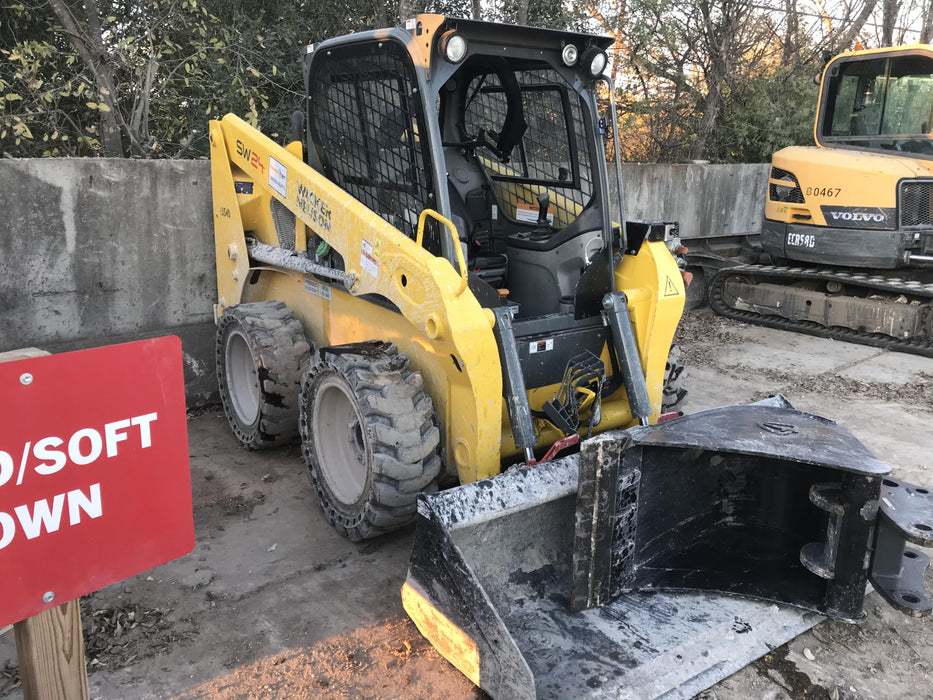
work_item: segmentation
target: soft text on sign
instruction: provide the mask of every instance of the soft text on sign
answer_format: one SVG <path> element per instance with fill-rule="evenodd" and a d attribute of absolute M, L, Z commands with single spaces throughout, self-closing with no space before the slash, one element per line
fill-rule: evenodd
<path fill-rule="evenodd" d="M 178 337 L 163 337 L 73 352 L 0 362 L 0 495 L 0 570 L 5 575 L 0 599 L 0 628 L 188 553 L 194 544 L 182 350 Z"/>
<path fill-rule="evenodd" d="M 30 471 L 40 476 L 49 476 L 57 473 L 68 465 L 87 467 L 98 460 L 118 457 L 121 448 L 146 449 L 152 446 L 151 424 L 159 419 L 157 411 L 103 424 L 101 429 L 91 427 L 75 430 L 68 438 L 51 435 L 34 441 L 26 440 L 21 450 L 10 452 L 0 449 L 0 488 L 6 485 L 19 486 Z M 64 525 L 75 526 L 82 522 L 82 514 L 92 520 L 104 514 L 99 483 L 94 483 L 87 490 L 77 489 L 17 506 L 10 512 L 0 511 L 0 550 L 10 545 L 19 530 L 29 539 L 56 532 Z M 21 454 L 18 470 L 13 454 Z M 67 506 L 67 517 L 62 518 Z"/>
<path fill-rule="evenodd" d="M 54 474 L 64 468 L 69 461 L 75 466 L 88 466 L 104 456 L 109 459 L 118 456 L 121 442 L 127 442 L 129 446 L 133 444 L 143 449 L 151 447 L 151 423 L 157 420 L 158 413 L 148 413 L 143 415 L 104 424 L 102 431 L 95 428 L 85 428 L 75 431 L 66 439 L 56 436 L 48 436 L 35 441 L 27 440 L 21 450 L 11 453 L 0 449 L 0 487 L 6 485 L 17 474 L 15 484 L 20 485 L 30 467 L 30 461 L 39 461 L 30 468 L 37 474 L 45 476 Z M 21 454 L 18 471 L 12 454 Z"/>

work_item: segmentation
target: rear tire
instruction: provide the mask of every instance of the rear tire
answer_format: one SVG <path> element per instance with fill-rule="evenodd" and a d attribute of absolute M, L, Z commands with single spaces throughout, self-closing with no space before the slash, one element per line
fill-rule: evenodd
<path fill-rule="evenodd" d="M 685 365 L 680 362 L 681 351 L 679 345 L 675 344 L 671 346 L 665 370 L 661 413 L 668 413 L 681 410 L 688 392 L 684 385 L 684 375 Z"/>
<path fill-rule="evenodd" d="M 216 361 L 218 384 L 224 411 L 233 432 L 241 444 L 250 449 L 265 448 L 292 442 L 298 435 L 298 404 L 301 378 L 310 356 L 311 346 L 305 337 L 300 322 L 283 302 L 271 301 L 230 306 L 225 310 L 217 326 Z"/>
<path fill-rule="evenodd" d="M 424 391 L 421 374 L 413 371 L 408 358 L 389 343 L 371 342 L 323 349 L 321 360 L 309 367 L 302 381 L 300 429 L 303 453 L 309 476 L 327 520 L 341 534 L 355 541 L 374 537 L 402 527 L 414 521 L 418 493 L 436 490 L 441 464 L 438 453 L 440 440 L 437 417 L 431 399 Z"/>

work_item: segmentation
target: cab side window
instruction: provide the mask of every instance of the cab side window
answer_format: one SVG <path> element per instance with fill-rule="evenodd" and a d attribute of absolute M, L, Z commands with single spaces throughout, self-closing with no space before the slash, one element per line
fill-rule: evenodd
<path fill-rule="evenodd" d="M 393 40 L 363 42 L 330 48 L 313 58 L 309 76 L 309 123 L 312 142 L 323 169 L 325 176 L 411 238 L 416 237 L 418 217 L 424 208 L 435 208 L 435 188 L 429 151 L 421 136 L 426 133 L 423 110 L 413 65 L 405 48 Z"/>

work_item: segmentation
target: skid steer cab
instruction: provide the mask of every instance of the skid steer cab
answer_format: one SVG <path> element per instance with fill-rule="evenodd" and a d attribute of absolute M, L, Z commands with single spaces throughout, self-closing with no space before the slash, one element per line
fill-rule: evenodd
<path fill-rule="evenodd" d="M 421 15 L 406 27 L 338 37 L 308 48 L 304 63 L 306 98 L 294 141 L 283 148 L 232 114 L 210 124 L 218 291 L 217 367 L 221 396 L 232 429 L 244 446 L 256 448 L 287 443 L 300 435 L 308 471 L 329 521 L 352 540 L 375 536 L 413 521 L 418 493 L 495 476 L 506 464 L 539 460 L 552 448 L 610 429 L 654 422 L 661 413 L 668 354 L 684 303 L 683 277 L 666 245 L 677 228 L 663 223 L 630 223 L 623 230 L 621 207 L 611 210 L 606 163 L 606 120 L 600 118 L 596 96 L 610 38 Z"/>

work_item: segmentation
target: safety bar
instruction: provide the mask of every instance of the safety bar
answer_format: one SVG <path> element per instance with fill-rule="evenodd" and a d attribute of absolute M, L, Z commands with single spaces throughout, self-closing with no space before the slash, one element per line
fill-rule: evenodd
<path fill-rule="evenodd" d="M 455 226 L 452 221 L 443 216 L 436 211 L 431 209 L 426 209 L 421 212 L 419 217 L 416 242 L 419 246 L 423 245 L 424 226 L 428 215 L 446 226 L 450 233 L 454 243 L 454 247 L 460 271 L 461 281 L 456 293 L 458 297 L 466 290 L 468 283 L 468 270 L 463 255 L 458 234 Z"/>

